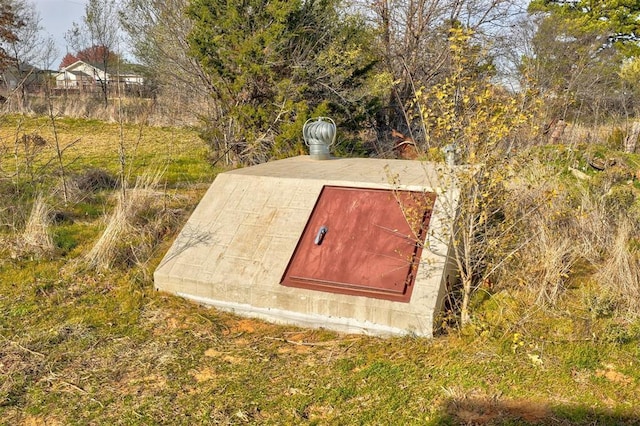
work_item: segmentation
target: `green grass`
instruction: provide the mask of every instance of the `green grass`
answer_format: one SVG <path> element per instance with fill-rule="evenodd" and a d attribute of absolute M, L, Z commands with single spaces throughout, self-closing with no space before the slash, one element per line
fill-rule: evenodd
<path fill-rule="evenodd" d="M 638 384 L 640 380 L 640 324 L 620 324 L 610 317 L 576 309 L 576 301 L 583 297 L 579 288 L 571 289 L 556 308 L 548 311 L 526 305 L 518 291 L 486 293 L 475 302 L 474 323 L 463 329 L 450 329 L 433 339 L 407 337 L 379 338 L 275 325 L 206 308 L 153 290 L 151 274 L 170 244 L 178 226 L 154 251 L 153 258 L 143 265 L 100 272 L 83 271 L 74 264 L 95 242 L 113 205 L 113 191 L 102 190 L 66 206 L 57 203 L 65 218 L 51 226 L 56 252 L 49 258 L 10 259 L 6 247 L 0 247 L 0 424 L 107 424 L 274 424 L 348 425 L 353 424 L 415 425 L 502 424 L 638 424 L 640 420 Z M 189 129 L 143 128 L 144 137 L 131 161 L 134 174 L 163 165 L 170 192 L 169 208 L 180 209 L 183 223 L 204 191 L 202 183 L 210 182 L 216 172 L 207 165 L 204 146 Z M 69 158 L 78 157 L 69 167 L 78 172 L 97 166 L 117 173 L 117 125 L 94 121 L 61 119 L 61 137 L 68 142 L 81 136 L 81 142 L 68 151 Z M 5 143 L 17 123 L 18 117 L 8 117 L 1 128 Z M 46 119 L 28 119 L 24 128 L 46 130 Z M 10 168 L 10 154 L 1 161 Z M 128 136 L 140 130 L 130 125 Z M 47 180 L 55 187 L 55 174 Z"/>
<path fill-rule="evenodd" d="M 163 178 L 170 187 L 179 184 L 183 185 L 209 181 L 215 172 L 206 161 L 207 149 L 194 130 L 185 128 L 152 127 L 133 124 L 124 124 L 123 138 L 126 157 L 125 171 L 132 179 L 145 171 L 163 171 Z M 80 172 L 90 167 L 105 169 L 115 174 L 120 171 L 119 151 L 120 143 L 120 127 L 118 123 L 108 123 L 95 120 L 85 120 L 70 118 L 58 118 L 56 124 L 60 148 L 67 148 L 63 155 L 63 161 L 70 174 Z M 17 166 L 13 155 L 16 149 L 16 133 L 19 139 L 25 134 L 37 133 L 47 141 L 46 146 L 40 148 L 35 155 L 34 168 L 38 170 L 51 171 L 58 169 L 55 147 L 55 138 L 50 121 L 42 117 L 26 117 L 17 115 L 3 117 L 0 123 L 0 162 L 7 173 L 20 172 L 27 175 L 24 148 L 19 142 L 18 147 L 19 161 Z"/>
<path fill-rule="evenodd" d="M 156 423 L 186 424 L 223 422 L 281 424 L 457 424 L 459 417 L 450 405 L 472 400 L 480 411 L 499 408 L 513 400 L 545 405 L 565 424 L 602 420 L 611 424 L 637 418 L 637 341 L 624 346 L 596 341 L 546 341 L 542 350 L 537 339 L 527 335 L 524 349 L 511 350 L 512 336 L 496 339 L 456 331 L 432 340 L 411 338 L 380 339 L 279 326 L 239 318 L 153 291 L 151 282 L 119 271 L 107 277 L 75 275 L 54 279 L 61 264 L 30 261 L 3 267 L 0 305 L 2 342 L 0 347 L 4 381 L 0 413 L 14 425 L 32 418 L 71 424 Z M 530 353 L 541 355 L 542 365 L 531 362 Z M 514 423 L 519 425 L 517 414 L 511 413 Z"/>

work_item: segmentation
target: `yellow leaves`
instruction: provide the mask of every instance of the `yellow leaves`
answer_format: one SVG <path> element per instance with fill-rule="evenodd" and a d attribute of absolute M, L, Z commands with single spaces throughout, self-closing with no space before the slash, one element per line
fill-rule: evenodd
<path fill-rule="evenodd" d="M 434 94 L 435 98 L 441 101 L 443 101 L 449 97 L 449 93 L 443 90 L 439 91 L 436 91 Z"/>
<path fill-rule="evenodd" d="M 613 365 L 606 365 L 606 370 L 600 369 L 596 370 L 595 376 L 598 377 L 605 378 L 610 381 L 622 385 L 628 385 L 633 383 L 633 378 L 617 371 Z"/>
<path fill-rule="evenodd" d="M 632 85 L 637 85 L 640 80 L 640 58 L 636 58 L 627 59 L 621 66 L 619 72 L 620 77 L 626 82 Z"/>
<path fill-rule="evenodd" d="M 515 333 L 512 337 L 512 342 L 511 349 L 514 354 L 519 353 L 524 350 L 526 357 L 531 364 L 536 367 L 542 367 L 544 364 L 544 362 L 541 355 L 539 354 L 540 350 L 537 343 L 532 342 L 526 343 L 524 337 L 519 333 Z"/>
<path fill-rule="evenodd" d="M 524 346 L 524 341 L 522 335 L 519 333 L 515 333 L 512 337 L 512 344 L 511 348 L 513 353 L 516 353 L 520 347 Z"/>
<path fill-rule="evenodd" d="M 527 356 L 534 366 L 540 367 L 543 365 L 543 361 L 541 357 L 539 356 L 540 355 L 528 353 Z"/>
<path fill-rule="evenodd" d="M 451 74 L 440 83 L 429 87 L 422 87 L 416 90 L 414 100 L 409 106 L 412 113 L 411 118 L 421 120 L 425 130 L 425 136 L 439 145 L 454 144 L 460 147 L 463 161 L 470 163 L 485 162 L 487 157 L 493 155 L 498 144 L 511 137 L 518 128 L 529 121 L 534 113 L 533 109 L 523 110 L 520 106 L 525 104 L 526 93 L 509 93 L 491 83 L 489 76 L 480 71 L 474 71 L 479 65 L 479 55 L 478 48 L 472 44 L 473 31 L 465 28 L 451 28 L 448 39 L 451 56 Z"/>
<path fill-rule="evenodd" d="M 377 73 L 369 79 L 368 89 L 376 96 L 382 96 L 389 91 L 389 88 L 395 86 L 398 82 L 393 80 L 393 75 L 387 71 Z"/>
<path fill-rule="evenodd" d="M 460 44 L 466 44 L 473 35 L 474 33 L 473 29 L 462 27 L 452 27 L 449 31 L 449 41 L 453 44 L 459 45 Z"/>
<path fill-rule="evenodd" d="M 488 216 L 486 211 L 482 211 L 479 216 L 478 221 L 478 225 L 481 226 L 487 222 L 487 220 Z M 483 198 L 484 197 L 487 195 L 483 194 Z"/>
<path fill-rule="evenodd" d="M 450 48 L 451 52 L 455 55 L 463 54 L 468 44 L 474 33 L 472 29 L 460 27 L 456 28 L 454 27 L 449 30 L 449 35 L 448 40 L 450 44 Z"/>

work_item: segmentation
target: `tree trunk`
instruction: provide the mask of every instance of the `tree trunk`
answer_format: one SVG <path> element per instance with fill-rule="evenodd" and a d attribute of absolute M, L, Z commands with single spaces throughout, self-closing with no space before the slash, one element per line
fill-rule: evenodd
<path fill-rule="evenodd" d="M 552 144 L 556 144 L 559 142 L 563 135 L 567 124 L 564 120 L 560 119 L 553 125 L 550 138 L 549 139 L 549 143 Z"/>
<path fill-rule="evenodd" d="M 465 325 L 469 323 L 471 318 L 470 317 L 469 306 L 470 302 L 471 290 L 471 277 L 462 277 L 463 285 L 463 294 L 461 307 L 460 312 L 461 318 L 460 316 L 461 325 Z"/>
<path fill-rule="evenodd" d="M 635 121 L 632 125 L 629 134 L 625 137 L 624 144 L 624 152 L 629 153 L 634 153 L 636 149 L 637 145 L 638 138 L 640 135 L 640 121 Z"/>

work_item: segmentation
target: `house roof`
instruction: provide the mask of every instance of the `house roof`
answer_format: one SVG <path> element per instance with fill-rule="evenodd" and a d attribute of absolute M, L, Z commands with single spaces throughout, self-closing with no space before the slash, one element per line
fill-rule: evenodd
<path fill-rule="evenodd" d="M 18 64 L 17 69 L 21 72 L 38 72 L 42 70 L 39 68 L 27 63 L 23 62 Z"/>
<path fill-rule="evenodd" d="M 22 63 L 14 64 L 10 65 L 3 70 L 3 72 L 14 73 L 37 73 L 43 71 L 38 68 L 32 65 L 27 63 L 21 62 Z"/>
<path fill-rule="evenodd" d="M 76 68 L 81 65 L 88 65 L 95 68 L 101 70 L 99 71 L 104 71 L 102 68 L 92 63 L 87 62 L 80 60 L 77 61 L 67 66 L 60 69 L 60 72 L 68 71 L 69 72 L 75 68 Z"/>

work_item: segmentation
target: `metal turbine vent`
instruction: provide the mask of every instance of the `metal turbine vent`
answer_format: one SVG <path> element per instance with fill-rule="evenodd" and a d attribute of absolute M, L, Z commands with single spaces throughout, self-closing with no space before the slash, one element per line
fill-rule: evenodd
<path fill-rule="evenodd" d="M 312 118 L 306 121 L 303 127 L 303 136 L 305 143 L 309 148 L 309 152 L 312 159 L 319 160 L 326 160 L 330 158 L 329 147 L 335 143 L 336 135 L 336 124 L 331 118 L 325 117 L 319 117 L 315 118 Z"/>

